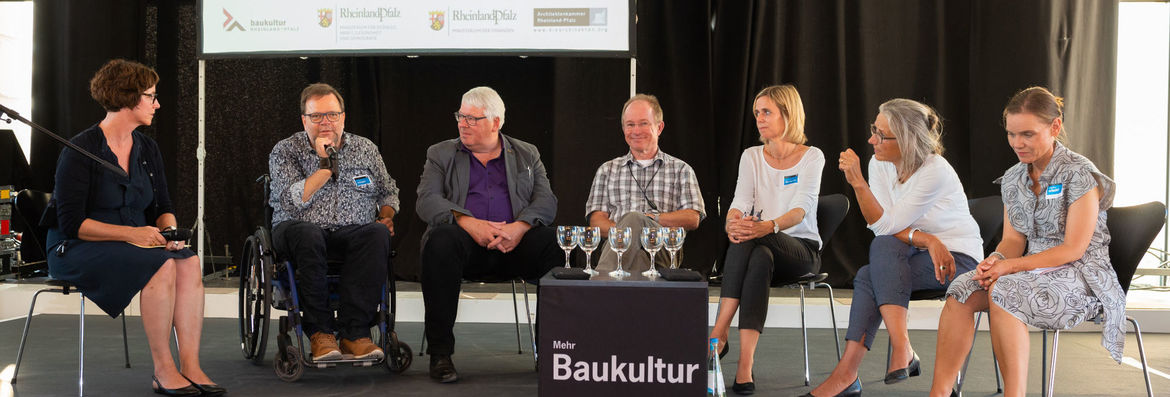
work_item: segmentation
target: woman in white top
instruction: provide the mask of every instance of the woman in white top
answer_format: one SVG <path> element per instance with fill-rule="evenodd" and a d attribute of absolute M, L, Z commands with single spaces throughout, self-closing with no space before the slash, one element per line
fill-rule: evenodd
<path fill-rule="evenodd" d="M 831 375 L 810 394 L 820 396 L 858 396 L 861 390 L 858 371 L 862 358 L 871 346 L 878 326 L 884 321 L 889 334 L 892 348 L 885 384 L 895 383 L 920 374 L 919 361 L 910 344 L 907 329 L 907 312 L 911 292 L 915 290 L 945 290 L 955 275 L 973 270 L 982 254 L 982 242 L 977 225 L 969 211 L 962 185 L 955 171 L 942 156 L 940 116 L 928 106 L 908 99 L 893 99 L 882 104 L 871 130 L 870 142 L 875 152 L 869 163 L 869 183 L 862 176 L 858 157 L 850 148 L 840 154 L 839 167 L 854 190 L 862 214 L 875 236 L 869 251 L 870 264 L 860 268 L 855 278 L 845 353 Z"/>
<path fill-rule="evenodd" d="M 741 395 L 754 393 L 752 370 L 755 349 L 766 318 L 770 285 L 775 281 L 794 280 L 819 268 L 821 243 L 815 219 L 822 171 L 825 161 L 820 149 L 805 145 L 803 105 L 796 89 L 790 85 L 766 87 L 754 99 L 753 110 L 762 145 L 748 148 L 741 157 L 735 196 L 728 212 L 725 229 L 731 244 L 726 254 L 719 312 L 710 337 L 720 339 L 720 356 L 726 355 L 729 327 L 736 310 L 740 310 L 740 358 L 732 390 Z"/>

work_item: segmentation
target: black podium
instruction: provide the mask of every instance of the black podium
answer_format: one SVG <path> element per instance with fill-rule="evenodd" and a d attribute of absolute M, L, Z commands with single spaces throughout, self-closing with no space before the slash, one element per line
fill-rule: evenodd
<path fill-rule="evenodd" d="M 637 395 L 704 396 L 707 383 L 708 290 L 706 281 L 676 282 L 648 279 L 636 274 L 619 281 L 600 274 L 589 280 L 563 280 L 552 277 L 550 272 L 540 280 L 539 311 L 539 393 L 543 396 L 630 396 Z"/>

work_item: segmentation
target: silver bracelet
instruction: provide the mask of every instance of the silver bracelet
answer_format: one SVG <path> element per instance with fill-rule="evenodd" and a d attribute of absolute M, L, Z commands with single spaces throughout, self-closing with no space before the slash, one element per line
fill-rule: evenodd
<path fill-rule="evenodd" d="M 997 251 L 989 254 L 989 256 L 997 256 L 1001 259 L 999 260 L 1006 260 L 1007 258 L 1001 253 Z"/>
<path fill-rule="evenodd" d="M 911 229 L 908 236 L 908 242 L 911 247 L 914 247 L 913 239 L 914 235 L 915 232 L 921 230 L 916 228 L 915 229 Z"/>

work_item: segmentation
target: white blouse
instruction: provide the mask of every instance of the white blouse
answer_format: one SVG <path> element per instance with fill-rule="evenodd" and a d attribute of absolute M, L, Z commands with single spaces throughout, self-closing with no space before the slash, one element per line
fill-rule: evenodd
<path fill-rule="evenodd" d="M 982 241 L 978 225 L 970 213 L 966 196 L 959 178 L 949 163 L 939 155 L 930 155 L 919 169 L 904 183 L 897 183 L 897 172 L 893 163 L 871 157 L 869 164 L 869 181 L 870 189 L 883 210 L 881 218 L 867 226 L 876 235 L 893 235 L 907 228 L 916 228 L 935 236 L 951 251 L 965 254 L 978 261 L 983 259 Z"/>
<path fill-rule="evenodd" d="M 775 169 L 766 162 L 762 145 L 748 148 L 742 153 L 734 198 L 730 207 L 741 211 L 746 215 L 753 211 L 762 219 L 775 219 L 796 208 L 804 209 L 805 215 L 801 222 L 781 231 L 791 236 L 808 239 L 818 242 L 818 249 L 823 243 L 820 239 L 816 220 L 816 216 L 822 171 L 825 163 L 824 155 L 818 148 L 810 146 L 795 166 L 785 169 Z"/>

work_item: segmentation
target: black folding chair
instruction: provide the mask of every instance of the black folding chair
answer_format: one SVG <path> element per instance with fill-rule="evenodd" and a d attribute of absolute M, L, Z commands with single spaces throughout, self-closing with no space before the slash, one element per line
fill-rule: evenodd
<path fill-rule="evenodd" d="M 841 356 L 840 339 L 835 314 L 834 299 L 832 287 L 823 281 L 828 277 L 828 273 L 809 273 L 794 281 L 784 281 L 776 283 L 772 286 L 790 286 L 794 285 L 800 288 L 801 324 L 805 370 L 804 374 L 806 387 L 810 384 L 810 375 L 808 353 L 808 341 L 806 323 L 805 288 L 812 290 L 818 287 L 823 287 L 829 290 L 829 303 L 838 360 Z M 816 217 L 819 234 L 822 244 L 821 251 L 824 252 L 824 248 L 828 243 L 848 212 L 850 205 L 848 198 L 842 194 L 834 194 L 819 197 Z"/>

